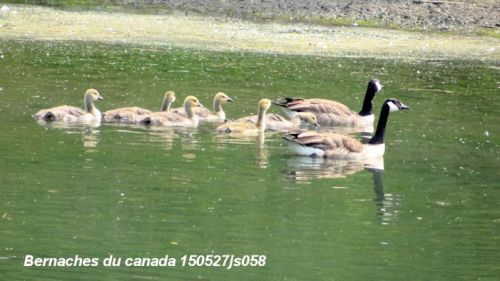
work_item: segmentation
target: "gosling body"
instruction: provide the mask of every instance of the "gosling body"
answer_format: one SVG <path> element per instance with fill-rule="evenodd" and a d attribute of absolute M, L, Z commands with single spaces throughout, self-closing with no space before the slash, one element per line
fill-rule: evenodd
<path fill-rule="evenodd" d="M 59 106 L 47 109 L 43 109 L 34 114 L 34 118 L 40 121 L 49 122 L 79 123 L 100 123 L 102 118 L 102 113 L 94 106 L 94 101 L 98 100 L 102 100 L 103 98 L 97 90 L 93 89 L 89 89 L 85 92 L 84 99 L 84 109 L 72 106 L 64 105 Z"/>
<path fill-rule="evenodd" d="M 234 100 L 223 92 L 219 92 L 214 96 L 213 103 L 213 112 L 207 108 L 203 107 L 198 107 L 193 109 L 194 113 L 198 116 L 199 121 L 218 122 L 222 122 L 226 121 L 226 115 L 223 109 L 223 105 Z M 181 115 L 186 115 L 184 107 L 180 108 L 176 108 L 171 111 Z"/>
<path fill-rule="evenodd" d="M 103 121 L 109 123 L 119 123 L 134 124 L 146 116 L 153 113 L 152 111 L 139 107 L 133 106 L 135 107 L 125 107 L 106 111 L 103 115 L 104 119 Z M 172 91 L 167 91 L 164 96 L 160 112 L 168 112 L 170 109 L 172 103 L 176 100 L 175 93 Z"/>
<path fill-rule="evenodd" d="M 187 115 L 183 115 L 177 114 L 173 112 L 158 112 L 150 114 L 140 120 L 139 119 L 139 124 L 150 126 L 177 127 L 197 127 L 199 123 L 198 116 L 195 114 L 193 109 L 197 107 L 204 107 L 195 96 L 188 96 L 184 101 L 184 109 Z"/>
<path fill-rule="evenodd" d="M 292 130 L 297 129 L 303 124 L 309 124 L 319 128 L 319 125 L 316 117 L 313 113 L 307 112 L 300 112 L 296 114 L 289 120 L 279 114 L 269 113 L 264 116 L 266 127 L 267 130 L 285 132 Z M 247 122 L 256 123 L 259 115 L 252 115 L 237 119 L 236 122 Z"/>
<path fill-rule="evenodd" d="M 225 133 L 235 135 L 251 136 L 258 135 L 264 132 L 266 128 L 266 121 L 264 117 L 266 112 L 271 105 L 271 101 L 268 99 L 261 99 L 258 103 L 258 113 L 256 123 L 248 122 L 238 122 L 236 121 L 232 122 L 228 122 L 217 127 L 216 130 L 219 133 Z"/>

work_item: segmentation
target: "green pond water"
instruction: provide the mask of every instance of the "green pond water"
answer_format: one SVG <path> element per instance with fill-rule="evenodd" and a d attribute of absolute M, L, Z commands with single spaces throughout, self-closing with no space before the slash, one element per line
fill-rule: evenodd
<path fill-rule="evenodd" d="M 0 280 L 94 280 L 98 278 L 109 280 L 497 280 L 500 275 L 500 124 L 499 67 L 493 62 L 423 60 L 418 62 L 355 58 L 329 58 L 240 53 L 220 53 L 152 47 L 74 42 L 47 43 L 0 41 L 0 155 Z M 254 138 L 238 139 L 221 138 L 214 133 L 215 124 L 202 123 L 198 129 L 162 130 L 104 124 L 97 128 L 76 127 L 62 128 L 41 126 L 30 116 L 40 109 L 63 104 L 82 106 L 83 91 L 92 87 L 98 89 L 105 99 L 96 105 L 102 110 L 133 105 L 159 110 L 163 93 L 169 89 L 176 91 L 178 107 L 186 95 L 193 94 L 209 107 L 214 93 L 222 90 L 235 100 L 224 108 L 229 118 L 235 118 L 255 112 L 258 99 L 289 96 L 320 97 L 338 100 L 357 110 L 361 104 L 367 80 L 379 78 L 385 87 L 375 99 L 376 113 L 385 98 L 395 97 L 410 106 L 411 110 L 391 114 L 387 130 L 384 171 L 370 171 L 357 164 L 297 157 L 291 154 L 280 135 L 269 133 L 262 147 Z M 111 255 L 118 257 L 175 257 L 178 263 L 176 267 L 23 267 L 25 255 L 40 257 L 86 257 L 103 259 Z M 187 254 L 266 255 L 266 265 L 262 267 L 181 267 L 180 258 Z M 271 108 L 271 112 L 280 113 L 279 108 Z"/>

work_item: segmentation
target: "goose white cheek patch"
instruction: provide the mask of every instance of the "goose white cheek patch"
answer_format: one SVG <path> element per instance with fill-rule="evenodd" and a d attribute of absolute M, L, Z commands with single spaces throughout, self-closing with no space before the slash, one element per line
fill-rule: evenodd
<path fill-rule="evenodd" d="M 392 102 L 388 102 L 387 105 L 388 103 L 391 112 L 395 111 L 399 111 L 399 108 Z"/>

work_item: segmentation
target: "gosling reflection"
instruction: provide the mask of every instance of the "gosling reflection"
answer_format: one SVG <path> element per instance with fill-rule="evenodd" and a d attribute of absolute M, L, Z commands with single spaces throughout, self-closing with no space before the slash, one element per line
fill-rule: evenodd
<path fill-rule="evenodd" d="M 98 130 L 101 124 L 95 123 L 84 123 L 76 122 L 72 123 L 62 122 L 46 122 L 38 120 L 37 119 L 37 123 L 42 127 L 48 130 L 52 129 L 61 130 L 68 134 L 74 135 L 75 134 L 82 134 L 82 143 L 87 152 L 96 151 L 97 146 L 100 140 L 100 130 Z"/>
<path fill-rule="evenodd" d="M 160 129 L 149 130 L 149 142 L 153 144 L 157 144 L 162 146 L 166 150 L 172 150 L 174 146 L 174 140 L 180 140 L 181 150 L 195 150 L 199 148 L 199 143 L 196 137 L 195 138 L 196 131 L 192 130 L 189 128 L 164 128 Z"/>
<path fill-rule="evenodd" d="M 257 159 L 256 157 L 258 167 L 264 169 L 268 168 L 269 161 L 268 160 L 269 152 L 268 148 L 264 145 L 265 141 L 265 134 L 262 132 L 260 132 L 257 138 Z"/>
<path fill-rule="evenodd" d="M 84 148 L 88 151 L 87 152 L 97 151 L 96 149 L 100 139 L 100 131 L 94 128 L 90 127 L 87 127 L 83 132 L 82 139 Z"/>

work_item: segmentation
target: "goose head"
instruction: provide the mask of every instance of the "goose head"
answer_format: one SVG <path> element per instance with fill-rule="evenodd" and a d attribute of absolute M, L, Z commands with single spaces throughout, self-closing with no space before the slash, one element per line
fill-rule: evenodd
<path fill-rule="evenodd" d="M 316 127 L 319 127 L 319 124 L 318 124 L 316 115 L 310 112 L 300 112 L 298 113 L 297 113 L 296 117 L 299 118 L 301 122 L 307 123 L 312 125 Z"/>
<path fill-rule="evenodd" d="M 233 99 L 229 97 L 229 96 L 222 92 L 218 92 L 215 96 L 214 98 L 214 102 L 220 102 L 218 103 L 223 104 L 234 101 L 233 100 Z"/>
<path fill-rule="evenodd" d="M 168 90 L 170 91 L 165 92 L 164 97 L 165 101 L 168 101 L 166 102 L 171 103 L 175 102 L 176 99 L 175 92 Z"/>
<path fill-rule="evenodd" d="M 398 111 L 408 109 L 410 109 L 410 107 L 404 104 L 400 101 L 397 99 L 393 98 L 389 98 L 384 101 L 384 105 L 386 105 L 389 107 L 389 111 L 393 112 L 394 111 Z"/>
<path fill-rule="evenodd" d="M 368 82 L 368 90 L 374 93 L 375 93 L 379 92 L 382 88 L 383 87 L 379 80 L 375 79 L 373 79 Z"/>
<path fill-rule="evenodd" d="M 175 93 L 172 91 L 166 91 L 164 95 L 163 103 L 162 104 L 161 111 L 166 111 L 166 112 L 170 111 L 170 107 L 171 105 L 176 99 Z"/>
<path fill-rule="evenodd" d="M 272 103 L 271 100 L 267 99 L 261 99 L 258 104 L 258 107 L 259 111 L 263 111 L 261 112 L 267 111 L 270 107 Z"/>
<path fill-rule="evenodd" d="M 98 120 L 100 121 L 102 117 L 100 111 L 96 109 L 93 103 L 93 101 L 98 100 L 103 100 L 103 98 L 100 94 L 96 89 L 88 89 L 85 94 L 84 99 L 84 105 L 85 111 L 94 115 L 96 119 L 100 119 Z"/>
<path fill-rule="evenodd" d="M 96 89 L 88 89 L 85 94 L 85 96 L 89 98 L 93 101 L 98 100 L 102 100 L 104 99 Z"/>
<path fill-rule="evenodd" d="M 204 107 L 199 101 L 196 97 L 192 96 L 189 96 L 185 98 L 184 102 L 184 106 L 187 107 L 191 108 L 194 107 Z"/>

